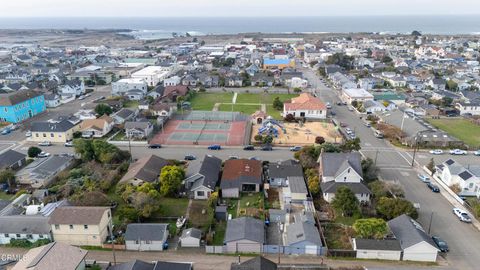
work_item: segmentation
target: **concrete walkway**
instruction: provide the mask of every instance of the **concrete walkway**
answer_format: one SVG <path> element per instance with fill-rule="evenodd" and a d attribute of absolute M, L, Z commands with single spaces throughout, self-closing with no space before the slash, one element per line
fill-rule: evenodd
<path fill-rule="evenodd" d="M 212 111 L 218 111 L 219 107 L 220 107 L 221 103 L 215 103 L 213 108 Z"/>
<path fill-rule="evenodd" d="M 235 104 L 237 99 L 238 94 L 239 93 L 235 92 L 233 98 L 232 99 L 232 103 Z"/>
<path fill-rule="evenodd" d="M 261 104 L 261 111 L 267 113 L 267 111 L 266 104 Z"/>

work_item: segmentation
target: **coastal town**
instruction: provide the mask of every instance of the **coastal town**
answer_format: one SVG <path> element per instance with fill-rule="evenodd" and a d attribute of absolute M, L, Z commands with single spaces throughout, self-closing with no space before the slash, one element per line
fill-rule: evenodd
<path fill-rule="evenodd" d="M 179 35 L 165 40 L 138 40 L 113 31 L 109 43 L 81 45 L 82 30 L 56 33 L 57 43 L 30 36 L 28 41 L 0 41 L 0 269 L 152 269 L 476 269 L 480 250 L 480 40 L 473 36 L 424 35 L 416 30 L 409 34 L 243 34 L 224 36 Z"/>

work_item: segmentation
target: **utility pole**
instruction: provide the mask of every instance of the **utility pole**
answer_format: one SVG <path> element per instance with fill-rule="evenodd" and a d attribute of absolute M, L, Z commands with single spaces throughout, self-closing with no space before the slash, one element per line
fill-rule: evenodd
<path fill-rule="evenodd" d="M 112 245 L 113 262 L 114 265 L 116 265 L 116 261 L 115 248 L 114 244 L 113 233 L 114 225 L 111 226 L 110 234 L 110 238 Z"/>
<path fill-rule="evenodd" d="M 377 163 L 377 159 L 379 151 L 378 148 L 376 151 L 374 163 L 374 164 L 376 168 Z"/>
<path fill-rule="evenodd" d="M 413 155 L 412 160 L 411 167 L 415 167 L 414 166 L 415 157 L 418 145 L 417 138 L 418 140 L 418 133 L 415 137 L 415 142 Z"/>
<path fill-rule="evenodd" d="M 129 134 L 127 134 L 128 138 L 128 144 L 130 156 L 130 163 L 132 163 L 133 159 L 132 151 L 131 146 L 131 139 Z"/>
<path fill-rule="evenodd" d="M 429 225 L 428 229 L 428 233 L 430 236 L 431 227 L 433 219 L 434 212 L 432 211 L 431 213 Z"/>

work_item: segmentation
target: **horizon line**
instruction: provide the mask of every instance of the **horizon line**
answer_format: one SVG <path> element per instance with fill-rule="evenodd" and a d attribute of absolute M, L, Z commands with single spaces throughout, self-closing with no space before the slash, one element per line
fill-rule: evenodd
<path fill-rule="evenodd" d="M 24 19 L 28 18 L 35 19 L 45 19 L 47 18 L 52 19 L 59 18 L 57 19 L 72 18 L 150 18 L 154 19 L 171 18 L 207 18 L 211 19 L 220 18 L 259 18 L 257 17 L 266 18 L 314 18 L 323 17 L 327 18 L 332 17 L 403 17 L 426 16 L 434 17 L 441 16 L 479 16 L 480 13 L 459 13 L 455 14 L 369 14 L 355 15 L 351 14 L 327 15 L 270 15 L 266 16 L 260 15 L 233 15 L 229 16 L 225 15 L 217 16 L 202 15 L 188 16 L 183 15 L 175 16 L 177 15 L 167 16 L 148 16 L 150 15 L 142 16 L 80 16 L 82 15 L 76 16 L 77 15 L 69 16 L 68 15 L 62 16 L 2 16 L 0 19 Z"/>

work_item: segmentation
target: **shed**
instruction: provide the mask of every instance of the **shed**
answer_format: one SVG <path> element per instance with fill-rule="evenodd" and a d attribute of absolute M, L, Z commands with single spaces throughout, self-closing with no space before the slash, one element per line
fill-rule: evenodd
<path fill-rule="evenodd" d="M 202 235 L 202 231 L 198 229 L 194 228 L 191 228 L 183 230 L 182 234 L 180 238 L 181 246 L 184 247 L 199 247 Z"/>
<path fill-rule="evenodd" d="M 228 217 L 227 210 L 227 206 L 225 205 L 218 205 L 220 206 L 216 206 L 215 211 L 215 219 L 220 221 L 223 220 L 227 220 L 227 215 Z"/>
<path fill-rule="evenodd" d="M 399 241 L 395 239 L 383 239 L 379 240 L 373 239 L 361 239 L 353 238 L 353 249 L 357 251 L 356 258 L 365 259 L 395 260 L 400 261 L 401 257 L 402 250 Z"/>

